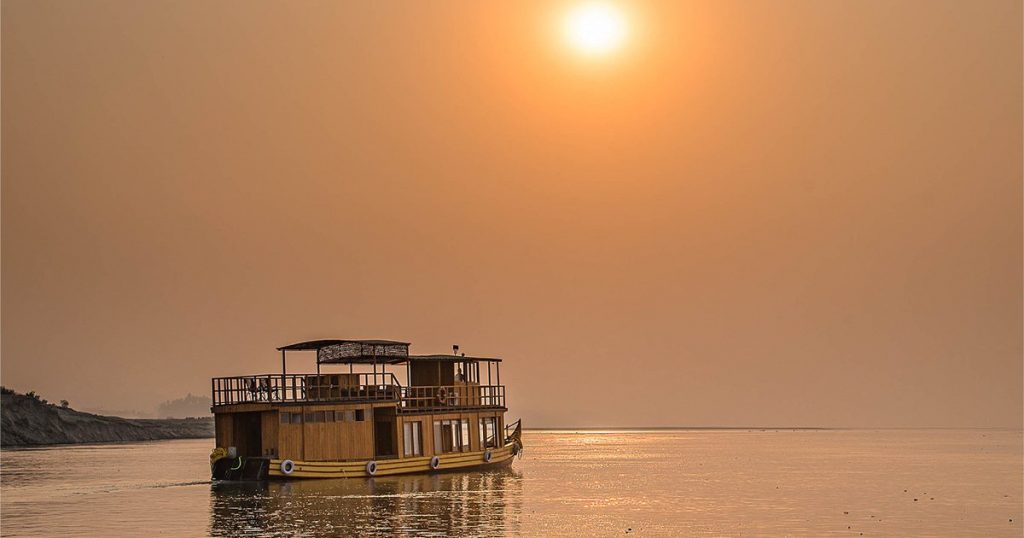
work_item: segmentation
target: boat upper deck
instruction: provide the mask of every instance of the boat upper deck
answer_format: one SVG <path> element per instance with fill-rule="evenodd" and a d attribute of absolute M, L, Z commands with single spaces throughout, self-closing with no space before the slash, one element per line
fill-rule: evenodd
<path fill-rule="evenodd" d="M 282 373 L 218 377 L 211 380 L 213 411 L 229 411 L 229 406 L 254 403 L 276 405 L 319 403 L 394 402 L 399 412 L 417 412 L 460 409 L 505 408 L 505 386 L 500 384 L 500 359 L 483 357 L 468 357 L 458 353 L 458 346 L 453 346 L 453 354 L 408 355 L 408 343 L 385 340 L 315 340 L 281 347 Z M 287 355 L 289 351 L 316 351 L 316 373 L 287 374 Z M 348 365 L 348 372 L 321 373 L 321 365 Z M 372 367 L 371 372 L 355 372 L 356 364 L 361 368 Z M 405 383 L 401 383 L 395 371 L 404 375 Z"/>
<path fill-rule="evenodd" d="M 435 411 L 439 409 L 470 408 L 505 408 L 505 385 L 482 385 L 470 382 L 456 382 L 450 385 L 402 386 L 394 374 L 353 373 L 355 374 L 263 374 L 213 378 L 211 384 L 213 407 L 218 407 L 239 404 L 264 403 L 276 404 L 370 402 L 396 402 L 401 412 Z"/>

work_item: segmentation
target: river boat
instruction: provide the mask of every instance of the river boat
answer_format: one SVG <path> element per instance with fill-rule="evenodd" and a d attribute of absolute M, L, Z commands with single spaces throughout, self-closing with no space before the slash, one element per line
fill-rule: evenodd
<path fill-rule="evenodd" d="M 210 457 L 213 480 L 235 480 L 368 477 L 415 473 L 431 473 L 508 465 L 522 450 L 520 420 L 506 425 L 505 386 L 500 383 L 500 358 L 466 356 L 454 345 L 452 354 L 409 355 L 409 343 L 386 340 L 351 340 L 333 339 L 302 342 L 278 348 L 281 355 L 281 373 L 212 378 L 211 383 L 216 445 Z M 288 355 L 298 352 L 315 353 L 315 373 L 288 373 Z"/>

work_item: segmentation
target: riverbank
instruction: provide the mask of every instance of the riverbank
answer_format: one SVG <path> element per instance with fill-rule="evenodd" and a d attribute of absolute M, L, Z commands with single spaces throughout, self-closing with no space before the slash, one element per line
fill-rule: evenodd
<path fill-rule="evenodd" d="M 5 391 L 0 397 L 0 446 L 7 447 L 61 444 L 141 441 L 214 437 L 213 417 L 179 419 L 131 419 L 80 412 L 70 408 L 48 403 L 34 396 Z"/>

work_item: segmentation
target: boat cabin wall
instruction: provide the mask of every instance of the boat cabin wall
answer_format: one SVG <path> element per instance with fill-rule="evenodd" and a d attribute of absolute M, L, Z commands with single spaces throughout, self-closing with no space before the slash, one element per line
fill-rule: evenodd
<path fill-rule="evenodd" d="M 504 441 L 504 412 L 493 410 L 414 414 L 396 414 L 394 404 L 321 404 L 317 405 L 295 405 L 219 413 L 215 415 L 216 441 L 218 447 L 235 447 L 239 456 L 260 456 L 301 461 L 333 461 L 428 457 L 447 453 L 479 451 L 487 448 L 480 442 L 488 428 L 497 447 Z M 436 438 L 439 430 L 444 439 Z"/>
<path fill-rule="evenodd" d="M 504 439 L 504 419 L 503 412 L 490 410 L 486 411 L 461 412 L 434 414 L 398 415 L 397 434 L 399 457 L 404 458 L 439 455 L 446 453 L 462 451 L 466 452 L 483 450 L 481 443 L 481 419 L 493 420 L 493 433 L 496 445 L 500 447 Z M 436 438 L 436 422 L 441 422 L 443 429 L 446 422 L 458 422 L 460 428 L 464 419 L 469 427 L 469 446 L 462 450 L 454 448 L 448 452 L 444 450 L 444 443 Z M 443 435 L 451 430 L 442 429 Z M 407 442 L 409 434 L 413 435 Z M 415 443 L 419 436 L 419 444 Z"/>
<path fill-rule="evenodd" d="M 409 386 L 451 386 L 455 384 L 455 371 L 452 363 L 447 361 L 433 361 L 424 360 L 411 363 L 411 378 L 409 381 Z"/>
<path fill-rule="evenodd" d="M 217 446 L 226 448 L 235 446 L 239 456 L 262 456 L 308 461 L 334 461 L 350 459 L 372 459 L 374 451 L 373 438 L 373 406 L 369 404 L 293 405 L 270 408 L 264 404 L 261 410 L 246 410 L 242 412 L 220 412 L 215 415 L 215 437 Z M 391 404 L 385 407 L 395 407 Z"/>
<path fill-rule="evenodd" d="M 279 428 L 279 444 L 277 457 L 305 461 L 337 461 L 351 459 L 372 459 L 374 450 L 373 439 L 373 406 L 369 404 L 352 404 L 314 405 L 292 406 L 280 410 L 278 418 Z"/>

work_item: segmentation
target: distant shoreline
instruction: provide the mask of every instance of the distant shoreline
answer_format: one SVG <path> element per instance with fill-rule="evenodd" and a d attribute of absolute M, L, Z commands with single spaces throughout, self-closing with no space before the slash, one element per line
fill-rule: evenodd
<path fill-rule="evenodd" d="M 850 429 L 848 428 L 806 427 L 741 427 L 719 426 L 667 426 L 645 427 L 641 426 L 635 427 L 632 426 L 628 427 L 541 427 L 531 428 L 523 427 L 524 431 L 670 431 L 703 430 L 740 430 L 744 431 L 751 430 L 823 430 Z"/>
<path fill-rule="evenodd" d="M 131 440 L 67 442 L 42 444 L 20 444 L 16 445 L 4 444 L 0 446 L 0 450 L 4 451 L 11 450 L 22 450 L 56 448 L 66 448 L 88 446 L 111 446 L 153 442 L 172 441 L 205 440 L 211 440 L 211 448 L 214 435 L 204 436 L 188 437 L 174 437 Z M 177 419 L 151 419 L 154 420 L 179 420 Z M 188 419 L 191 420 L 204 420 L 202 419 Z"/>
<path fill-rule="evenodd" d="M 21 394 L 5 390 L 0 401 L 0 446 L 7 448 L 18 448 L 80 444 L 114 443 L 180 439 L 213 438 L 214 426 L 212 417 L 203 417 L 179 419 L 131 419 L 80 412 L 64 405 L 51 404 L 33 395 Z"/>
<path fill-rule="evenodd" d="M 631 432 L 654 431 L 881 431 L 924 430 L 947 431 L 954 430 L 997 431 L 1024 431 L 1020 428 L 1004 427 L 858 427 L 779 427 L 741 426 L 737 427 L 729 426 L 653 426 L 651 427 L 524 427 L 523 431 L 618 431 Z"/>

